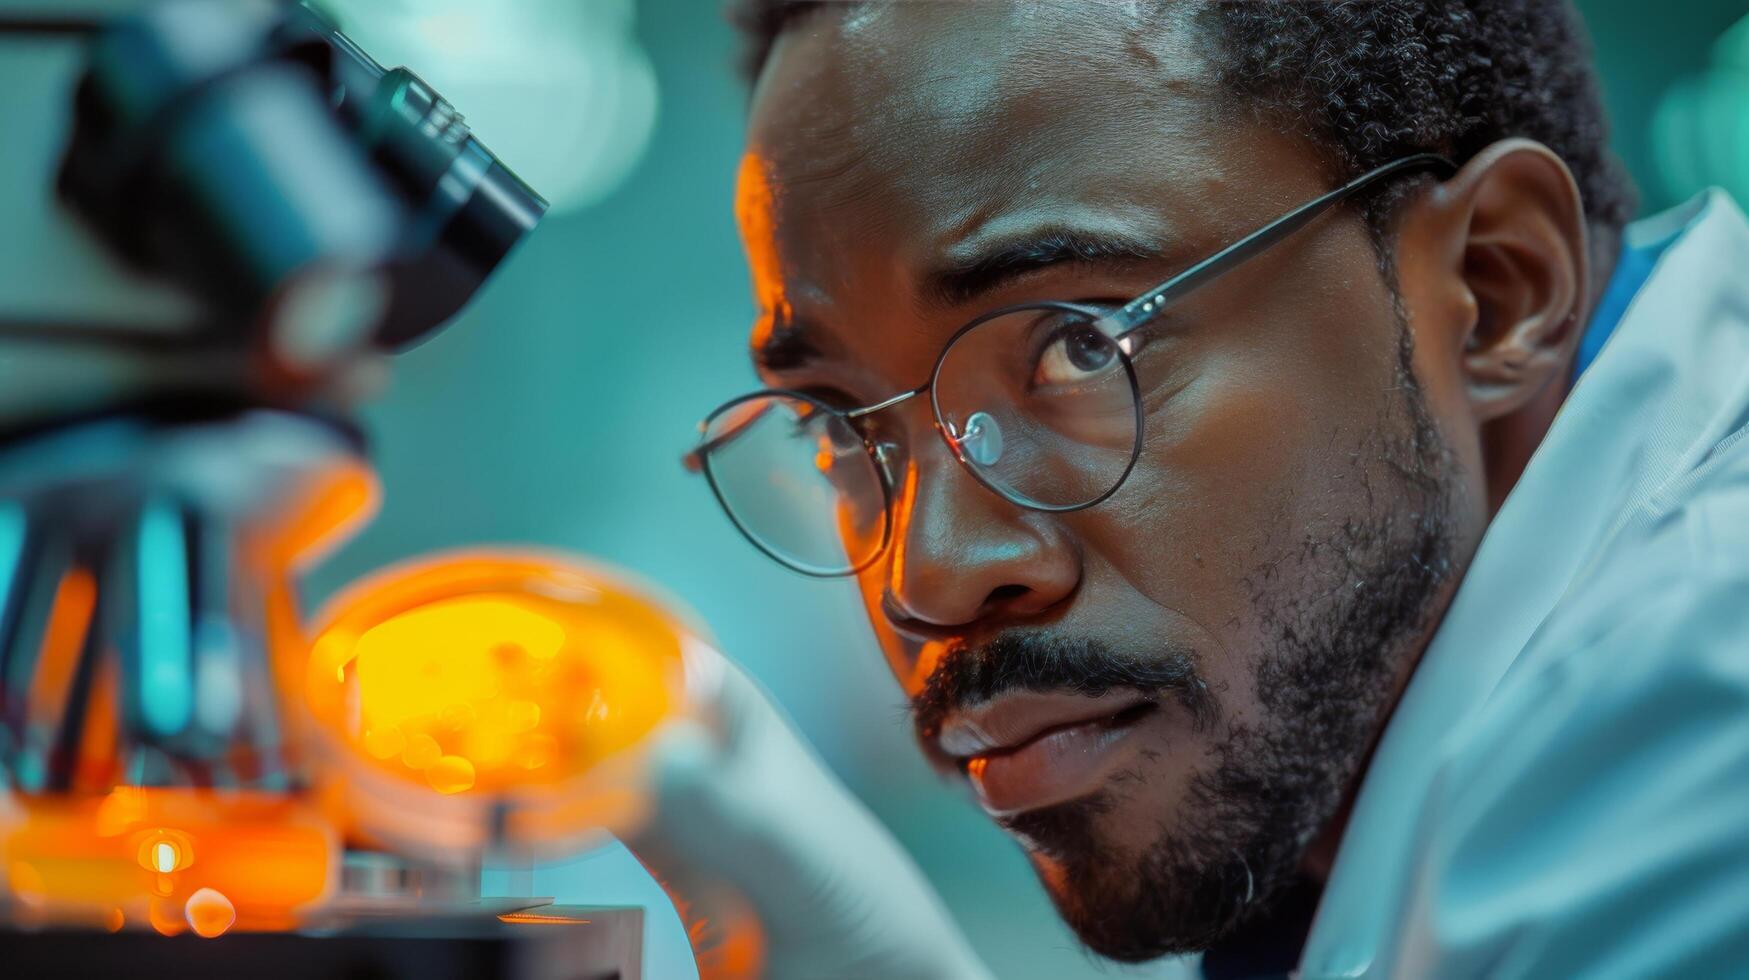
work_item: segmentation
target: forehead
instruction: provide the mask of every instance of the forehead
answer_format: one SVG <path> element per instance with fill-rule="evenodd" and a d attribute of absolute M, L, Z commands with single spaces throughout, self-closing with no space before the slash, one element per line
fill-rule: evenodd
<path fill-rule="evenodd" d="M 778 41 L 755 97 L 750 130 L 743 199 L 770 214 L 758 224 L 781 238 L 800 239 L 815 257 L 852 225 L 858 243 L 897 238 L 915 249 L 942 249 L 982 232 L 1000 233 L 1002 220 L 1024 210 L 1028 220 L 1098 207 L 1122 213 L 1170 186 L 1189 204 L 1214 197 L 1204 191 L 1246 179 L 1257 158 L 1228 149 L 1237 128 L 1221 113 L 1217 89 L 1196 32 L 1184 23 L 1186 4 L 1064 2 L 896 2 L 828 6 L 802 19 Z"/>
<path fill-rule="evenodd" d="M 790 351 L 812 349 L 814 361 L 866 371 L 871 389 L 909 383 L 957 323 L 1004 300 L 1117 298 L 1074 278 L 1073 264 L 1034 280 L 1014 279 L 1000 290 L 944 302 L 941 275 L 1049 238 L 1128 243 L 1121 254 L 1154 256 L 1153 271 L 1202 258 L 1243 230 L 1324 189 L 1323 167 L 1310 141 L 1274 132 L 1223 99 L 1187 3 L 891 0 L 857 5 L 827 4 L 781 36 L 756 90 L 737 208 L 761 312 L 751 339 L 765 366 L 797 363 Z"/>
<path fill-rule="evenodd" d="M 1106 117 L 1125 115 L 1140 123 L 1136 113 L 1112 111 L 1158 105 L 1162 97 L 1203 101 L 1213 92 L 1211 76 L 1193 33 L 1184 29 L 1184 5 L 1069 2 L 953 2 L 915 1 L 831 6 L 803 18 L 778 40 L 756 96 L 751 128 L 755 143 L 779 151 L 806 140 L 816 152 L 823 137 L 839 144 L 843 152 L 820 169 L 862 158 L 871 169 L 889 166 L 930 140 L 946 156 L 935 160 L 948 165 L 980 162 L 961 154 L 994 140 L 1036 131 L 1040 137 L 1064 134 L 1070 115 L 1098 106 Z M 1110 148 L 1145 148 L 1157 132 L 1098 126 L 1096 136 L 1120 140 Z M 1041 148 L 1045 138 L 1009 147 L 1014 152 Z M 1170 125 L 1173 112 L 1155 118 Z"/>

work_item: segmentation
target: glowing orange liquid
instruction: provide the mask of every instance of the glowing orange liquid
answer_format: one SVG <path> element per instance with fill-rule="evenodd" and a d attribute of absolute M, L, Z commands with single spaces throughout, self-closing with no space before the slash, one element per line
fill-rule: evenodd
<path fill-rule="evenodd" d="M 318 718 L 344 736 L 358 754 L 382 770 L 446 794 L 494 794 L 519 787 L 559 785 L 639 741 L 676 708 L 680 685 L 682 628 L 662 610 L 602 574 L 530 556 L 472 556 L 446 560 L 372 580 L 355 589 L 315 640 L 308 675 L 309 698 Z"/>

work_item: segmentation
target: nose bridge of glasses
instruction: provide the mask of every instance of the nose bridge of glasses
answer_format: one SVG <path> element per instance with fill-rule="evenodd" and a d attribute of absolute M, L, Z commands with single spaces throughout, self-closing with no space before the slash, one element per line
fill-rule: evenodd
<path fill-rule="evenodd" d="M 852 420 L 858 420 L 886 410 L 913 399 L 925 393 L 929 389 L 927 385 L 919 388 L 899 393 L 883 401 L 867 406 L 845 412 L 845 417 Z"/>
<path fill-rule="evenodd" d="M 938 418 L 932 405 L 925 401 L 930 425 L 949 453 L 951 465 L 957 466 L 970 459 L 983 465 L 989 465 L 976 455 L 968 455 L 969 449 L 980 455 L 989 455 L 991 451 L 991 435 L 999 448 L 1001 435 L 993 419 L 980 412 L 969 421 L 964 433 L 956 431 L 952 423 Z M 902 471 L 921 463 L 918 447 L 911 438 L 883 438 L 865 434 L 865 440 L 878 468 L 889 484 L 896 487 L 904 483 L 906 476 Z M 929 393 L 931 386 L 927 384 L 871 405 L 844 412 L 847 420 L 858 421 L 915 400 Z"/>
<path fill-rule="evenodd" d="M 896 470 L 904 455 L 914 455 L 913 450 L 906 444 L 907 440 L 892 438 L 880 438 L 870 434 L 869 427 L 860 425 L 866 442 L 877 464 L 889 480 L 896 480 Z M 929 386 L 925 385 L 916 389 L 901 392 L 880 402 L 844 412 L 842 417 L 853 422 L 858 422 L 912 401 L 928 392 Z"/>
<path fill-rule="evenodd" d="M 964 460 L 982 467 L 993 467 L 1001 460 L 1005 446 L 1003 430 L 996 417 L 984 411 L 976 411 L 967 417 L 962 431 L 955 432 L 950 422 L 944 424 L 947 436 L 955 452 Z"/>
<path fill-rule="evenodd" d="M 951 420 L 936 418 L 931 407 L 931 419 L 933 426 L 956 458 L 983 466 L 994 465 L 1002 454 L 1003 436 L 999 423 L 988 413 L 979 411 L 967 418 L 963 431 L 957 430 Z M 900 393 L 881 402 L 844 413 L 847 419 L 860 420 L 903 404 L 928 393 L 931 386 L 924 386 Z M 888 448 L 898 448 L 889 443 L 871 441 L 871 447 L 879 464 L 884 468 L 891 468 Z"/>

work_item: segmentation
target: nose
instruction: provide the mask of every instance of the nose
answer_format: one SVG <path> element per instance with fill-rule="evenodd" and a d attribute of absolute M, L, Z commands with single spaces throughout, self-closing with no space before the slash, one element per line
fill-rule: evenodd
<path fill-rule="evenodd" d="M 912 442 L 917 448 L 905 462 L 893 504 L 893 544 L 886 562 L 886 584 L 881 602 L 883 615 L 899 633 L 924 642 L 975 626 L 989 626 L 1038 615 L 1073 594 L 1081 578 L 1079 550 L 1057 516 L 1026 510 L 992 493 L 967 474 L 940 438 Z"/>

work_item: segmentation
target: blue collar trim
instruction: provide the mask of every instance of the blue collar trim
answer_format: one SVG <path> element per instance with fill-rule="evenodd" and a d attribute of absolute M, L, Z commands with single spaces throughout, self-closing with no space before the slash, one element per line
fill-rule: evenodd
<path fill-rule="evenodd" d="M 1682 236 L 1679 231 L 1662 239 L 1639 246 L 1624 246 L 1615 270 L 1583 339 L 1575 362 L 1574 379 L 1589 368 L 1620 324 L 1632 302 L 1651 276 L 1658 262 L 1667 249 Z"/>

